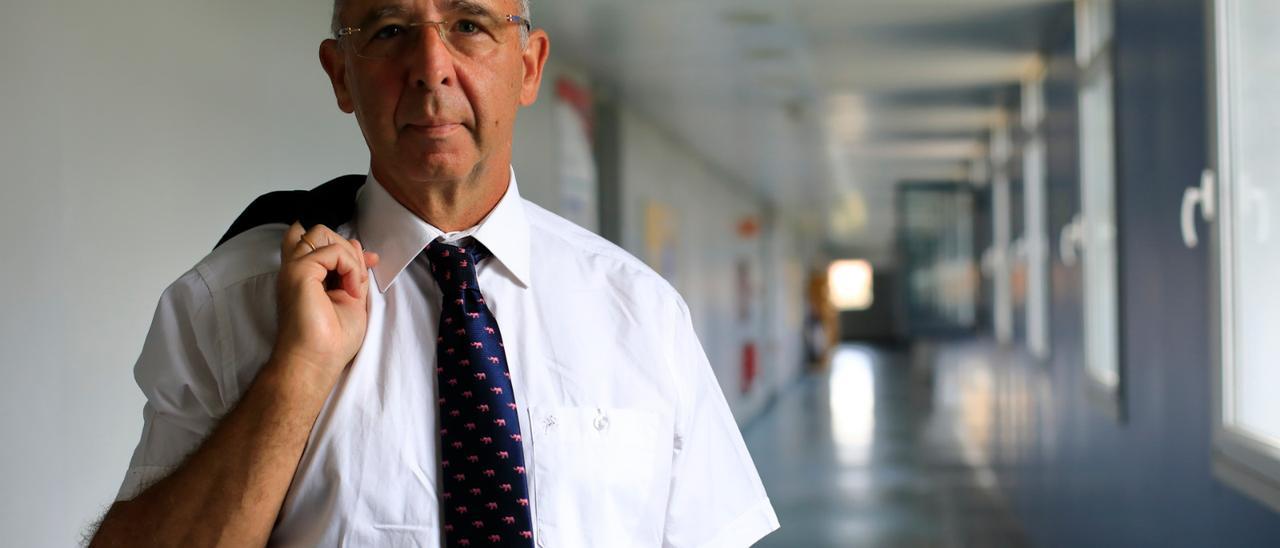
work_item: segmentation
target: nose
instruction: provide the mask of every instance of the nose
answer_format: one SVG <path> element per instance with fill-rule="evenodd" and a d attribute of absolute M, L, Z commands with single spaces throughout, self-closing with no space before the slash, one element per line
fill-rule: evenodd
<path fill-rule="evenodd" d="M 442 23 L 427 22 L 423 26 L 420 33 L 421 47 L 417 48 L 416 54 L 411 56 L 410 78 L 413 86 L 429 91 L 435 88 L 451 85 L 455 76 L 454 71 L 453 54 L 444 37 Z"/>

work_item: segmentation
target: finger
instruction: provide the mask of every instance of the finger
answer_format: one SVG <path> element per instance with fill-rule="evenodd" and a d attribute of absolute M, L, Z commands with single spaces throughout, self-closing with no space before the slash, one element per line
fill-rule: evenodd
<path fill-rule="evenodd" d="M 350 292 L 348 279 L 355 281 L 362 270 L 359 262 L 351 252 L 349 248 L 339 244 L 323 246 L 299 259 L 298 263 L 304 267 L 303 272 L 304 277 L 323 284 L 331 271 L 338 274 L 342 280 L 342 287 Z"/>
<path fill-rule="evenodd" d="M 294 244 L 296 244 L 292 250 L 290 257 L 296 259 L 329 245 L 346 242 L 346 240 L 324 225 L 318 224 L 305 231 Z"/>
<path fill-rule="evenodd" d="M 368 271 L 371 268 L 366 259 L 366 252 L 363 247 L 363 244 L 357 239 L 351 239 L 350 241 L 354 248 L 356 256 L 361 263 L 362 271 L 362 275 L 360 281 L 362 285 L 368 282 Z"/>
<path fill-rule="evenodd" d="M 362 243 L 357 239 L 352 239 L 348 240 L 354 248 L 355 253 L 360 260 L 362 265 L 367 267 L 367 264 L 364 263 L 364 249 Z"/>
<path fill-rule="evenodd" d="M 346 239 L 335 233 L 326 229 L 326 231 L 319 231 L 319 237 L 329 238 L 331 242 L 328 247 L 341 249 L 345 260 L 339 263 L 337 268 L 329 269 L 338 276 L 337 285 L 355 299 L 359 299 L 364 291 L 363 285 L 368 274 L 368 270 L 363 261 L 363 254 L 351 240 Z"/>
<path fill-rule="evenodd" d="M 314 252 L 324 245 L 318 242 L 313 230 L 307 230 L 298 224 L 299 230 L 296 236 L 293 240 L 287 256 L 289 260 L 295 260 Z"/>
<path fill-rule="evenodd" d="M 361 256 L 364 261 L 366 268 L 375 268 L 380 261 L 380 257 L 377 252 L 366 250 L 358 239 L 353 239 L 351 240 L 356 247 L 356 251 Z"/>
<path fill-rule="evenodd" d="M 342 255 L 342 260 L 333 263 L 329 258 L 332 252 L 324 254 L 324 265 L 327 270 L 323 274 L 322 281 L 328 278 L 329 272 L 337 273 L 341 288 L 354 298 L 359 298 L 365 291 L 364 285 L 367 281 L 368 269 L 365 262 L 363 249 L 358 247 L 356 240 L 348 240 L 322 224 L 317 224 L 298 237 L 291 255 L 295 260 L 317 254 L 322 250 L 331 248 Z M 308 276 L 315 277 L 321 273 L 311 272 Z"/>
<path fill-rule="evenodd" d="M 298 246 L 301 237 L 305 231 L 301 224 L 295 221 L 286 231 L 281 243 L 281 260 L 293 258 L 293 252 Z"/>
<path fill-rule="evenodd" d="M 368 275 L 368 268 L 365 264 L 363 258 L 363 250 L 360 243 L 355 239 L 350 239 L 345 241 L 351 249 L 356 267 L 349 275 L 344 275 L 342 279 L 344 290 L 355 299 L 359 299 L 363 292 Z"/>
<path fill-rule="evenodd" d="M 318 247 L 322 247 L 346 241 L 345 239 L 338 235 L 331 229 L 325 225 L 321 224 L 316 224 L 307 231 L 307 235 L 312 242 Z"/>
<path fill-rule="evenodd" d="M 378 266 L 381 261 L 381 257 L 378 252 L 369 250 L 363 248 L 363 244 L 356 240 L 357 248 L 357 252 L 362 258 L 367 269 L 372 269 Z"/>
<path fill-rule="evenodd" d="M 342 274 L 342 279 L 343 287 L 350 296 L 355 299 L 361 299 L 366 292 L 368 277 L 368 268 L 363 260 L 363 252 L 353 249 L 352 262 L 354 266 L 353 270 L 348 273 Z"/>

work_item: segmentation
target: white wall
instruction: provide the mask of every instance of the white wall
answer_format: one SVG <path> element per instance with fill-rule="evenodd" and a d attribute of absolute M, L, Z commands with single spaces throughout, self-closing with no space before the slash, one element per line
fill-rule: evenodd
<path fill-rule="evenodd" d="M 765 203 L 748 188 L 734 181 L 636 113 L 624 110 L 622 117 L 623 246 L 669 278 L 689 304 L 697 332 L 735 416 L 744 421 L 759 412 L 769 396 L 796 374 L 800 359 L 801 313 L 795 308 L 803 294 L 802 266 L 809 253 L 789 224 L 771 220 Z M 675 268 L 667 272 L 646 249 L 646 208 L 657 202 L 672 212 L 675 226 Z M 758 374 L 750 392 L 741 392 L 741 347 L 750 340 L 757 346 Z M 744 320 L 739 315 L 738 262 L 747 261 L 751 275 L 749 316 Z M 738 235 L 738 224 L 747 217 L 759 220 L 763 231 L 752 239 Z"/>
<path fill-rule="evenodd" d="M 512 163 L 516 173 L 522 196 L 554 212 L 560 211 L 562 173 L 558 164 L 560 141 L 557 132 L 555 101 L 556 101 L 555 85 L 558 78 L 567 77 L 581 83 L 587 82 L 578 70 L 564 65 L 556 57 L 547 61 L 537 103 L 520 112 L 515 130 Z"/>

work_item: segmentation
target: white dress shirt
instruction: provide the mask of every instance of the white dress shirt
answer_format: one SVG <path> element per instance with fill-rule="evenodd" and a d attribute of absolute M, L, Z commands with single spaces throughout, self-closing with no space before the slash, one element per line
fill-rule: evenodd
<path fill-rule="evenodd" d="M 420 252 L 432 241 L 474 237 L 493 254 L 478 266 L 479 286 L 502 331 L 523 437 L 535 538 L 542 548 L 745 547 L 778 527 L 777 519 L 692 326 L 686 303 L 665 280 L 621 248 L 521 198 L 513 175 L 504 197 L 482 222 L 467 231 L 445 234 L 405 209 L 371 175 L 357 197 L 356 218 L 334 230 L 381 254 L 381 263 L 372 272 L 369 327 L 362 348 L 337 383 L 314 425 L 270 540 L 272 546 L 440 546 L 435 345 L 442 296 Z M 216 249 L 164 291 L 134 373 L 146 399 L 143 431 L 117 499 L 128 500 L 180 464 L 240 398 L 270 354 L 276 330 L 276 280 L 284 225 L 265 225 L 244 232 Z"/>

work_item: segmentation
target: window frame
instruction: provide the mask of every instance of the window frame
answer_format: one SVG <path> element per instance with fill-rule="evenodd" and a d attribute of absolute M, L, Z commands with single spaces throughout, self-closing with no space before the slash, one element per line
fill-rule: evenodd
<path fill-rule="evenodd" d="M 1079 124 L 1078 131 L 1080 171 L 1079 175 L 1080 207 L 1076 229 L 1082 235 L 1080 273 L 1082 277 L 1084 369 L 1087 396 L 1101 409 L 1117 421 L 1124 420 L 1127 374 L 1123 358 L 1123 318 L 1118 216 L 1119 158 L 1116 57 L 1115 52 L 1115 4 L 1113 0 L 1076 0 L 1076 10 L 1078 86 L 1077 91 Z M 1105 353 L 1095 348 L 1089 331 L 1093 318 L 1091 310 L 1099 305 L 1096 290 L 1092 290 L 1090 261 L 1096 261 L 1099 254 L 1098 240 L 1105 237 L 1111 239 L 1110 254 L 1110 291 L 1114 301 L 1105 313 L 1110 315 L 1112 323 L 1108 336 L 1112 338 L 1112 343 Z M 1094 190 L 1089 178 L 1092 174 L 1085 162 L 1094 135 L 1086 135 L 1087 118 L 1094 113 L 1086 106 L 1086 94 L 1101 91 L 1106 94 L 1105 133 L 1109 141 L 1104 159 L 1109 181 L 1107 189 Z M 1093 215 L 1090 196 L 1099 192 L 1109 193 L 1111 197 L 1110 232 L 1099 235 L 1100 228 Z M 1114 370 L 1115 380 L 1100 378 L 1097 369 Z M 1103 353 L 1109 365 L 1105 368 L 1096 367 L 1095 363 Z"/>

